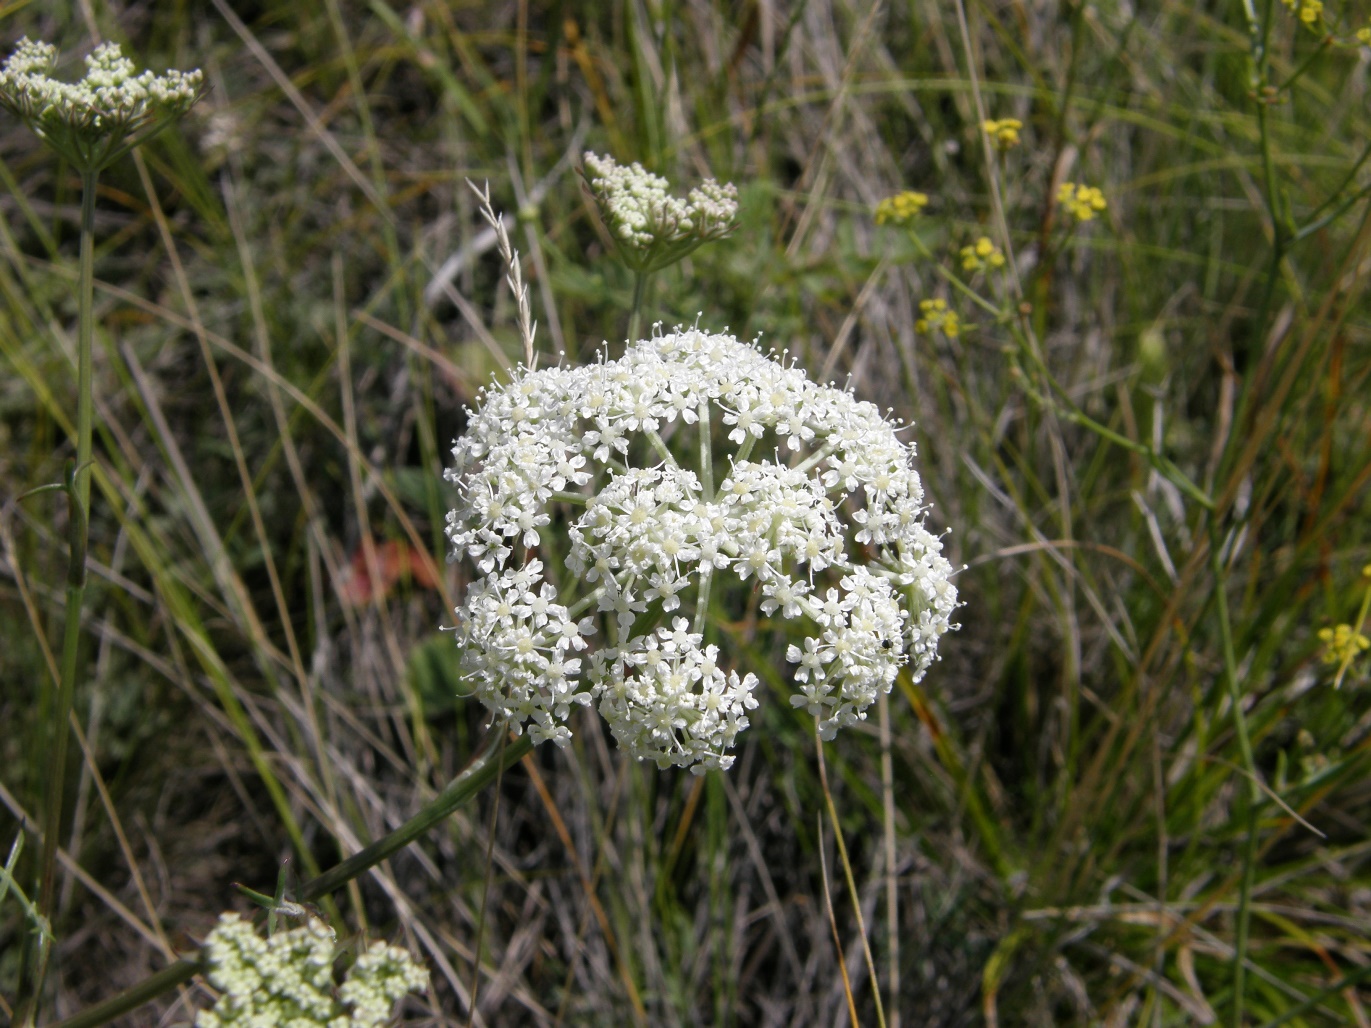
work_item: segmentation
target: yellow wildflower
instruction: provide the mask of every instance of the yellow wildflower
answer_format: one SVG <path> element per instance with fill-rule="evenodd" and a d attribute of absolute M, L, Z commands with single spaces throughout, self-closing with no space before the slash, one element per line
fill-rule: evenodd
<path fill-rule="evenodd" d="M 1317 21 L 1321 20 L 1323 8 L 1322 0 L 1282 0 L 1285 6 L 1298 16 L 1301 22 L 1312 27 Z"/>
<path fill-rule="evenodd" d="M 902 225 L 919 215 L 928 203 L 928 196 L 921 192 L 905 191 L 880 201 L 875 210 L 874 220 L 877 225 L 891 224 Z"/>
<path fill-rule="evenodd" d="M 979 271 L 987 267 L 994 268 L 1001 268 L 1005 263 L 1004 253 L 987 237 L 982 236 L 972 245 L 962 247 L 960 252 L 963 269 L 969 272 Z"/>
<path fill-rule="evenodd" d="M 1353 629 L 1351 625 L 1343 623 L 1331 628 L 1319 629 L 1318 637 L 1325 645 L 1322 661 L 1327 664 L 1337 664 L 1350 663 L 1357 655 L 1371 647 L 1371 641 L 1364 635 Z"/>
<path fill-rule="evenodd" d="M 1337 665 L 1333 687 L 1339 688 L 1352 663 L 1364 652 L 1371 648 L 1371 640 L 1351 624 L 1343 623 L 1330 628 L 1319 629 L 1317 636 L 1324 645 L 1323 663 Z M 1371 611 L 1371 563 L 1361 568 L 1361 579 L 1365 586 L 1360 609 L 1353 621 L 1358 626 L 1366 624 L 1368 615 Z"/>
<path fill-rule="evenodd" d="M 997 148 L 1001 150 L 1007 150 L 1019 145 L 1020 141 L 1019 133 L 1024 124 L 1018 119 L 1010 118 L 1003 119 L 988 119 L 982 122 L 982 129 L 990 135 Z"/>
<path fill-rule="evenodd" d="M 1107 203 L 1104 194 L 1096 187 L 1068 182 L 1061 184 L 1056 199 L 1072 216 L 1081 221 L 1093 220 L 1097 213 L 1106 209 Z"/>
<path fill-rule="evenodd" d="M 1364 45 L 1371 45 L 1371 27 L 1364 27 L 1356 31 L 1356 39 Z"/>
<path fill-rule="evenodd" d="M 922 300 L 919 305 L 922 316 L 916 323 L 916 330 L 922 333 L 940 329 L 949 339 L 958 338 L 961 328 L 957 312 L 948 309 L 946 301 L 942 299 Z"/>

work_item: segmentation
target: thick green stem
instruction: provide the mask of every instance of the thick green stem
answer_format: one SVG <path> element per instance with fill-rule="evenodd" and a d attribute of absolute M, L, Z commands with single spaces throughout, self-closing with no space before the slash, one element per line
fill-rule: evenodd
<path fill-rule="evenodd" d="M 94 325 L 93 303 L 94 221 L 97 183 L 97 172 L 84 172 L 82 179 L 82 206 L 80 232 L 80 260 L 78 338 L 78 429 L 75 486 L 82 511 L 89 512 L 93 413 L 93 347 Z"/>
<path fill-rule="evenodd" d="M 703 498 L 710 503 L 714 500 L 714 487 L 712 457 L 712 431 L 710 405 L 708 398 L 702 398 L 697 408 L 700 476 Z"/>
<path fill-rule="evenodd" d="M 97 172 L 83 172 L 79 252 L 78 321 L 77 448 L 75 466 L 67 489 L 71 525 L 63 642 L 57 702 L 50 710 L 47 784 L 38 911 L 53 924 L 57 855 L 61 834 L 70 719 L 78 673 L 81 618 L 85 589 L 93 415 L 93 273 L 94 221 Z M 46 975 L 48 947 L 36 965 L 32 996 L 36 1007 Z"/>
<path fill-rule="evenodd" d="M 117 995 L 90 1007 L 52 1027 L 54 1028 L 95 1028 L 113 1021 L 187 982 L 205 969 L 197 959 L 185 957 Z"/>
<path fill-rule="evenodd" d="M 488 784 L 532 750 L 533 742 L 527 732 L 502 746 L 503 731 L 493 731 L 489 746 L 430 803 L 406 823 L 336 866 L 308 882 L 299 890 L 298 899 L 313 900 L 340 887 L 404 847 L 439 823 L 472 798 Z"/>
<path fill-rule="evenodd" d="M 628 330 L 628 340 L 630 344 L 638 340 L 640 336 L 642 309 L 648 277 L 648 273 L 643 271 L 634 271 L 634 290 Z"/>

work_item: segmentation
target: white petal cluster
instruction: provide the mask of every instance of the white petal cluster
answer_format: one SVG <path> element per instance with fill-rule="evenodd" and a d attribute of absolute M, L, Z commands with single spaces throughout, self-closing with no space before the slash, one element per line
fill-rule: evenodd
<path fill-rule="evenodd" d="M 339 991 L 339 999 L 350 1011 L 350 1016 L 332 1021 L 329 1028 L 378 1028 L 390 1020 L 396 1003 L 408 993 L 421 991 L 428 986 L 428 974 L 404 949 L 384 943 L 374 943 L 355 961 Z"/>
<path fill-rule="evenodd" d="M 335 935 L 321 920 L 313 919 L 304 927 L 277 933 L 267 940 L 258 935 L 251 924 L 234 913 L 224 913 L 206 940 L 204 949 L 208 979 L 222 994 L 212 1009 L 199 1011 L 195 1021 L 196 1028 L 378 1028 L 388 1022 L 396 1002 L 409 992 L 421 990 L 427 986 L 428 974 L 406 951 L 386 944 L 375 944 L 355 962 L 335 999 L 332 968 L 335 960 Z"/>
<path fill-rule="evenodd" d="M 146 70 L 140 74 L 116 43 L 102 44 L 86 57 L 87 74 L 79 83 L 67 83 L 50 77 L 58 55 L 53 45 L 24 38 L 0 69 L 0 101 L 79 166 L 99 169 L 160 126 L 184 113 L 198 100 L 202 85 L 202 72 L 171 70 L 160 76 Z"/>
<path fill-rule="evenodd" d="M 912 464 L 913 450 L 874 406 L 843 390 L 814 384 L 801 372 L 730 336 L 691 329 L 632 343 L 620 360 L 518 373 L 511 382 L 485 388 L 446 475 L 459 489 L 462 505 L 448 515 L 448 537 L 482 571 L 458 611 L 458 637 L 477 696 L 493 713 L 543 740 L 566 743 L 572 706 L 595 703 L 619 742 L 641 759 L 700 770 L 730 766 L 730 750 L 756 704 L 757 677 L 720 667 L 718 646 L 703 643 L 710 597 L 756 607 L 797 641 L 788 646 L 795 690 L 790 702 L 818 716 L 824 737 L 858 721 L 906 663 L 917 680 L 933 660 L 957 599 L 939 540 L 925 528 L 922 487 Z M 545 566 L 554 528 L 570 539 L 556 574 Z M 598 622 L 605 628 L 597 650 L 584 655 Z"/>
<path fill-rule="evenodd" d="M 718 648 L 714 645 L 702 646 L 703 635 L 690 632 L 686 617 L 674 618 L 671 628 L 660 627 L 653 633 L 632 637 L 625 646 L 598 651 L 593 657 L 594 673 L 600 697 L 599 709 L 617 739 L 639 759 L 655 761 L 659 767 L 678 765 L 700 770 L 712 767 L 727 768 L 734 759 L 725 752 L 749 722 L 745 712 L 758 706 L 753 693 L 758 681 L 752 673 L 740 678 L 736 671 L 725 672 L 717 666 Z"/>
<path fill-rule="evenodd" d="M 583 157 L 584 174 L 604 220 L 630 267 L 647 272 L 675 263 L 703 243 L 726 237 L 734 228 L 738 208 L 736 187 L 709 179 L 689 193 L 685 201 L 670 194 L 670 182 L 635 163 L 625 168 L 611 158 L 588 152 Z"/>

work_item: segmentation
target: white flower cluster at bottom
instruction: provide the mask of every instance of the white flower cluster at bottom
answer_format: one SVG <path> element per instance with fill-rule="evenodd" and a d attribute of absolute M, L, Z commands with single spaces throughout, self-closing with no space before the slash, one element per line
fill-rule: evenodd
<path fill-rule="evenodd" d="M 426 987 L 429 975 L 404 949 L 375 942 L 355 961 L 335 999 L 332 969 L 335 958 L 335 933 L 321 921 L 313 918 L 307 926 L 277 933 L 267 940 L 259 936 L 249 922 L 232 912 L 223 914 L 204 944 L 208 980 L 223 993 L 212 1009 L 199 1011 L 194 1024 L 199 1028 L 381 1028 L 390 1018 L 396 1002 L 406 994 Z"/>

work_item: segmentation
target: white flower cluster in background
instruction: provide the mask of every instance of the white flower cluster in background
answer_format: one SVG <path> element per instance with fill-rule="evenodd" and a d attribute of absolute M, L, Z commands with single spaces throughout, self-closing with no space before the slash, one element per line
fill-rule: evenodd
<path fill-rule="evenodd" d="M 540 741 L 568 742 L 570 712 L 576 704 L 596 704 L 619 742 L 638 758 L 700 770 L 731 766 L 730 750 L 756 702 L 757 676 L 720 666 L 719 646 L 704 641 L 711 598 L 736 605 L 729 617 L 741 617 L 750 602 L 790 635 L 786 657 L 794 666 L 792 703 L 817 716 L 825 738 L 861 719 L 906 663 L 917 681 L 930 665 L 957 601 L 939 539 L 925 528 L 922 486 L 912 465 L 913 451 L 877 408 L 846 391 L 811 383 L 803 373 L 728 335 L 680 330 L 630 344 L 623 358 L 582 367 L 519 371 L 511 382 L 484 388 L 446 476 L 458 487 L 462 505 L 448 515 L 448 532 L 458 554 L 470 557 L 481 572 L 457 612 L 459 642 L 478 697 L 495 715 Z M 569 536 L 569 553 L 552 552 L 562 534 Z M 604 631 L 590 655 L 587 640 Z"/>
<path fill-rule="evenodd" d="M 709 179 L 689 193 L 685 201 L 670 194 L 670 182 L 635 163 L 627 167 L 619 165 L 611 158 L 588 152 L 583 156 L 583 172 L 602 216 L 630 268 L 642 272 L 656 271 L 680 260 L 702 244 L 726 237 L 734 229 L 738 207 L 736 186 Z"/>
<path fill-rule="evenodd" d="M 195 1028 L 310 1028 L 379 1028 L 389 1021 L 396 1002 L 408 993 L 425 989 L 429 975 L 404 949 L 375 942 L 355 961 L 335 999 L 332 968 L 335 958 L 335 933 L 317 918 L 304 927 L 277 933 L 267 940 L 258 935 L 251 924 L 234 913 L 224 913 L 204 944 L 208 981 L 222 992 L 213 1008 L 197 1013 Z"/>
<path fill-rule="evenodd" d="M 81 169 L 98 170 L 186 111 L 200 98 L 202 72 L 171 70 L 160 76 L 148 71 L 138 74 L 132 61 L 124 57 L 118 44 L 104 43 L 86 57 L 87 74 L 79 83 L 66 83 L 51 77 L 58 55 L 53 45 L 24 38 L 0 69 L 0 102 Z"/>

